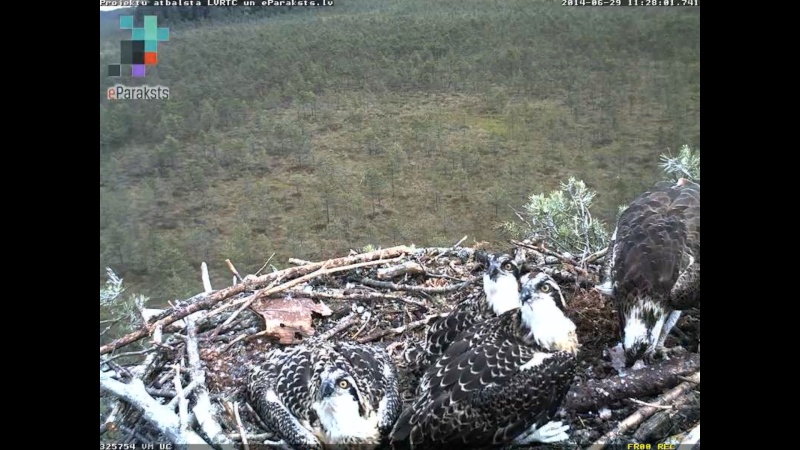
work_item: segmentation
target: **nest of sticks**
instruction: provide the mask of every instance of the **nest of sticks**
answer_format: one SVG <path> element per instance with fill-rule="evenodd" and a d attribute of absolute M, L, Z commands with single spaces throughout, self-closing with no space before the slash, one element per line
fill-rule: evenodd
<path fill-rule="evenodd" d="M 143 311 L 142 327 L 101 346 L 101 395 L 109 400 L 101 411 L 100 442 L 147 444 L 231 444 L 244 449 L 277 441 L 245 400 L 246 365 L 261 363 L 271 346 L 291 345 L 308 338 L 349 340 L 359 342 L 382 342 L 390 352 L 406 341 L 422 339 L 427 323 L 450 311 L 453 306 L 481 286 L 482 266 L 474 258 L 480 250 L 457 245 L 449 248 L 394 247 L 318 262 L 289 259 L 290 268 L 241 277 L 231 261 L 227 262 L 237 281 L 230 287 L 213 291 L 203 264 L 204 292 L 161 311 Z M 600 449 L 612 444 L 681 443 L 699 446 L 699 308 L 685 312 L 666 344 L 686 350 L 678 356 L 642 369 L 619 372 L 610 363 L 608 349 L 618 343 L 618 324 L 612 302 L 592 288 L 596 285 L 604 251 L 578 261 L 569 255 L 558 254 L 537 243 L 511 241 L 518 256 L 542 268 L 561 285 L 582 346 L 579 355 L 579 372 L 558 418 L 570 424 L 571 440 L 551 447 Z M 398 366 L 402 393 L 410 404 L 417 381 Z"/>

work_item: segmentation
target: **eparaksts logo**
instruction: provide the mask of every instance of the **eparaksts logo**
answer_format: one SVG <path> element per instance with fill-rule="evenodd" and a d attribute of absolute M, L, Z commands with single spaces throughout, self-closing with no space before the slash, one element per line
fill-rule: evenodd
<path fill-rule="evenodd" d="M 169 88 L 164 86 L 149 86 L 145 85 L 141 86 L 134 86 L 130 87 L 122 85 L 116 85 L 107 89 L 107 98 L 110 100 L 168 100 L 170 95 Z"/>

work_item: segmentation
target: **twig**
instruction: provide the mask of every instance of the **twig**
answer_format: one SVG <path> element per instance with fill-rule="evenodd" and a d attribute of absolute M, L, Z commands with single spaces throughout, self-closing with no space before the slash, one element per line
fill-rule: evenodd
<path fill-rule="evenodd" d="M 244 282 L 243 278 L 230 260 L 231 259 L 226 259 L 225 261 L 228 266 L 228 267 L 233 274 L 239 282 Z"/>
<path fill-rule="evenodd" d="M 251 434 L 245 436 L 248 441 L 262 441 L 267 440 L 274 437 L 274 434 L 270 433 L 263 433 L 259 434 Z M 237 433 L 238 434 L 231 434 L 227 436 L 232 440 L 242 440 L 242 435 Z"/>
<path fill-rule="evenodd" d="M 589 255 L 580 261 L 580 264 L 583 266 L 590 264 L 605 256 L 608 251 L 608 246 L 598 251 Z"/>
<path fill-rule="evenodd" d="M 254 274 L 257 276 L 260 274 L 263 269 L 265 269 L 274 256 L 275 254 L 275 252 L 274 251 L 271 255 L 258 271 Z"/>
<path fill-rule="evenodd" d="M 425 308 L 427 305 L 420 301 L 400 296 L 396 296 L 377 292 L 344 294 L 319 292 L 315 291 L 310 292 L 306 292 L 298 290 L 294 290 L 285 292 L 294 297 L 306 297 L 314 299 L 355 301 L 353 300 L 391 300 L 398 301 L 416 306 Z M 456 279 L 458 282 L 463 280 Z"/>
<path fill-rule="evenodd" d="M 204 292 L 207 294 L 213 291 L 210 281 L 210 279 L 206 262 L 201 262 L 201 276 L 204 288 Z"/>
<path fill-rule="evenodd" d="M 437 259 L 444 255 L 447 251 L 447 250 L 451 251 L 455 249 L 467 239 L 468 235 L 463 236 L 458 242 L 448 249 L 438 254 L 434 259 Z"/>
<path fill-rule="evenodd" d="M 220 425 L 214 418 L 213 408 L 205 381 L 205 372 L 202 367 L 197 339 L 197 328 L 195 319 L 190 316 L 187 320 L 187 332 L 186 351 L 190 369 L 190 374 L 193 383 L 197 383 L 196 401 L 193 410 L 195 416 L 200 427 L 212 442 L 222 444 L 226 444 L 230 443 Z"/>
<path fill-rule="evenodd" d="M 644 406 L 624 420 L 589 447 L 589 450 L 600 450 L 606 447 L 612 441 L 624 433 L 640 423 L 655 413 L 659 409 L 654 406 Z M 699 371 L 688 378 L 697 381 L 691 382 L 684 382 L 664 394 L 657 399 L 657 405 L 663 405 L 673 401 L 691 389 L 692 389 L 694 384 L 699 383 Z"/>
<path fill-rule="evenodd" d="M 235 421 L 236 419 L 238 429 L 241 437 L 242 443 L 245 450 L 249 450 L 249 446 L 245 430 L 240 417 L 238 402 L 237 401 L 234 405 Z"/>
<path fill-rule="evenodd" d="M 144 418 L 166 436 L 169 440 L 178 445 L 195 444 L 208 445 L 198 434 L 190 430 L 181 430 L 180 421 L 177 415 L 165 406 L 160 404 L 147 393 L 143 382 L 139 378 L 134 378 L 129 385 L 112 379 L 110 375 L 100 371 L 100 387 L 125 400 L 133 406 L 143 411 Z"/>
<path fill-rule="evenodd" d="M 341 319 L 335 326 L 323 333 L 319 335 L 316 339 L 322 341 L 327 340 L 336 335 L 347 329 L 358 322 L 359 316 L 355 313 L 350 313 L 350 314 Z"/>
<path fill-rule="evenodd" d="M 659 409 L 670 410 L 674 409 L 672 405 L 662 405 L 651 403 L 646 402 L 633 398 L 629 398 L 629 402 L 630 401 L 637 404 L 641 406 L 645 406 Z"/>
<path fill-rule="evenodd" d="M 189 429 L 188 408 L 188 400 L 184 395 L 183 389 L 180 381 L 181 375 L 180 367 L 176 364 L 174 367 L 175 371 L 175 376 L 173 380 L 176 392 L 176 397 L 178 400 L 178 406 L 181 430 L 185 431 Z"/>
<path fill-rule="evenodd" d="M 302 266 L 307 265 L 313 263 L 310 261 L 304 260 L 296 258 L 291 258 L 287 261 L 291 264 L 297 265 L 298 266 Z"/>
<path fill-rule="evenodd" d="M 414 286 L 397 284 L 390 282 L 386 282 L 374 280 L 367 278 L 363 278 L 357 281 L 366 286 L 384 289 L 432 294 L 439 294 L 453 292 L 464 288 L 477 279 L 478 278 L 473 278 L 464 282 L 454 285 L 437 287 Z"/>
<path fill-rule="evenodd" d="M 107 358 L 102 361 L 104 363 L 109 363 L 109 362 L 122 357 L 143 355 L 151 352 L 155 350 L 155 347 L 151 347 L 140 351 L 134 351 L 116 354 Z"/>
<path fill-rule="evenodd" d="M 423 327 L 432 319 L 438 317 L 446 317 L 449 313 L 437 314 L 429 315 L 424 318 L 400 327 L 384 329 L 379 330 L 361 338 L 357 339 L 357 343 L 365 343 L 377 340 L 388 335 L 395 335 L 400 334 L 406 331 L 411 331 Z"/>
<path fill-rule="evenodd" d="M 370 316 L 369 315 L 362 325 L 351 337 L 351 339 L 355 339 L 366 327 L 367 325 L 370 321 L 372 317 Z"/>
<path fill-rule="evenodd" d="M 156 326 L 166 326 L 191 314 L 198 311 L 208 309 L 219 302 L 259 285 L 264 285 L 276 279 L 288 279 L 313 272 L 326 264 L 330 267 L 349 265 L 355 262 L 379 260 L 393 258 L 414 252 L 413 248 L 406 246 L 399 246 L 330 260 L 323 263 L 314 263 L 300 267 L 294 267 L 263 275 L 247 282 L 216 291 L 210 295 L 200 294 L 185 302 L 191 304 L 186 305 L 179 309 L 168 312 L 166 316 L 147 326 L 100 347 L 100 355 L 105 354 L 115 349 L 137 341 L 152 333 Z"/>

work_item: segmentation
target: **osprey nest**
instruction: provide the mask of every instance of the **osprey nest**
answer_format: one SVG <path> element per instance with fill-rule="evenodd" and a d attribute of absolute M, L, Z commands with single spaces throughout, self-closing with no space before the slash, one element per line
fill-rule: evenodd
<path fill-rule="evenodd" d="M 464 239 L 451 248 L 394 247 L 318 262 L 289 259 L 291 267 L 265 274 L 240 276 L 233 264 L 227 261 L 236 281 L 234 285 L 213 291 L 203 263 L 204 292 L 164 310 L 142 310 L 143 324 L 136 330 L 111 342 L 101 334 L 100 361 L 100 394 L 109 400 L 104 411 L 101 407 L 100 440 L 101 444 L 211 444 L 220 448 L 261 448 L 278 440 L 252 409 L 245 391 L 248 367 L 263 363 L 267 350 L 310 340 L 341 340 L 361 343 L 374 342 L 385 347 L 397 365 L 400 388 L 406 407 L 412 403 L 417 382 L 405 369 L 399 354 L 409 341 L 422 341 L 427 325 L 482 286 L 483 266 L 475 259 L 480 249 L 459 246 Z M 593 288 L 598 284 L 605 251 L 580 260 L 549 250 L 537 241 L 512 242 L 511 254 L 549 274 L 562 287 L 569 317 L 576 325 L 580 344 L 577 375 L 557 417 L 570 427 L 570 440 L 542 447 L 602 449 L 610 445 L 671 443 L 678 444 L 699 431 L 700 398 L 699 307 L 684 312 L 665 345 L 673 348 L 672 356 L 639 369 L 618 367 L 611 349 L 619 343 L 619 321 L 612 301 Z"/>

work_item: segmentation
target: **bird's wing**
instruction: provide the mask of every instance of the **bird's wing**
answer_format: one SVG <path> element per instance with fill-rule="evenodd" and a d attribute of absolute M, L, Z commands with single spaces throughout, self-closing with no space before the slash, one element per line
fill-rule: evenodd
<path fill-rule="evenodd" d="M 521 433 L 539 414 L 536 409 L 537 402 L 543 398 L 535 386 L 517 385 L 517 379 L 534 377 L 524 383 L 537 380 L 536 376 L 547 377 L 550 372 L 531 371 L 522 376 L 518 374 L 520 366 L 535 357 L 534 349 L 521 343 L 510 334 L 511 322 L 514 318 L 513 312 L 478 324 L 458 337 L 457 341 L 450 345 L 438 362 L 429 368 L 420 384 L 420 391 L 414 404 L 402 413 L 393 432 L 393 440 L 400 441 L 408 439 L 415 444 L 440 444 L 461 442 L 481 445 Z M 503 405 L 499 396 L 508 395 L 513 391 L 514 399 L 508 398 Z M 537 406 L 549 412 L 549 403 Z M 502 437 L 496 433 L 500 427 Z"/>
<path fill-rule="evenodd" d="M 614 280 L 616 288 L 615 296 L 622 300 L 640 295 L 656 295 L 666 297 L 672 288 L 679 274 L 684 256 L 687 232 L 683 217 L 679 210 L 671 207 L 677 193 L 671 187 L 649 191 L 634 200 L 618 220 L 614 251 Z"/>
<path fill-rule="evenodd" d="M 255 410 L 264 422 L 274 431 L 280 434 L 282 438 L 292 445 L 309 446 L 320 446 L 319 442 L 311 431 L 303 424 L 308 424 L 313 420 L 311 408 L 311 391 L 310 386 L 312 374 L 312 351 L 304 346 L 298 346 L 285 353 L 278 351 L 270 353 L 264 366 L 251 372 L 248 379 L 248 393 Z"/>
<path fill-rule="evenodd" d="M 426 361 L 426 366 L 436 360 L 449 346 L 456 338 L 461 333 L 465 331 L 474 324 L 490 316 L 489 311 L 485 304 L 486 300 L 485 292 L 481 290 L 458 304 L 446 317 L 441 318 L 432 324 L 426 334 L 426 350 L 428 357 L 428 361 Z"/>

